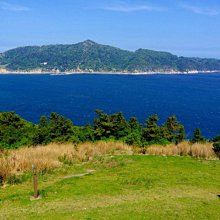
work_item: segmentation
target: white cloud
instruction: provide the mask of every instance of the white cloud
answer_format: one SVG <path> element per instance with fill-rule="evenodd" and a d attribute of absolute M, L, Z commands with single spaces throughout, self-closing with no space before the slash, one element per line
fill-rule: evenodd
<path fill-rule="evenodd" d="M 28 11 L 31 9 L 29 8 L 24 6 L 12 4 L 5 2 L 0 2 L 0 9 L 10 11 Z"/>
<path fill-rule="evenodd" d="M 219 14 L 220 12 L 220 11 L 215 8 L 203 7 L 197 6 L 186 4 L 180 4 L 180 8 L 181 6 L 182 8 L 190 11 L 196 14 L 199 14 L 211 16 L 215 16 Z"/>
<path fill-rule="evenodd" d="M 108 6 L 101 8 L 104 10 L 110 11 L 123 12 L 130 12 L 147 11 L 151 12 L 154 11 L 165 11 L 168 9 L 166 8 L 157 6 L 145 5 L 146 4 L 140 5 L 134 5 L 122 4 L 118 4 L 116 5 Z"/>

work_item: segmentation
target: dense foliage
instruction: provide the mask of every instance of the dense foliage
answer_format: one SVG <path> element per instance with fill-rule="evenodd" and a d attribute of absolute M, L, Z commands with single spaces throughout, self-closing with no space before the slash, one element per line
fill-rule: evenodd
<path fill-rule="evenodd" d="M 0 149 L 10 149 L 26 145 L 26 146 L 43 144 L 47 144 L 52 142 L 61 143 L 68 142 L 75 143 L 88 142 L 86 141 L 93 142 L 99 140 L 117 140 L 122 141 L 130 145 L 134 145 L 142 147 L 154 144 L 160 144 L 165 145 L 169 143 L 181 143 L 185 138 L 184 126 L 178 121 L 174 115 L 167 118 L 166 122 L 161 125 L 157 124 L 159 120 L 158 115 L 152 115 L 147 118 L 145 125 L 140 124 L 137 118 L 133 117 L 126 120 L 122 112 L 111 114 L 109 115 L 101 110 L 96 110 L 97 118 L 94 119 L 94 123 L 83 126 L 74 126 L 71 120 L 65 118 L 57 113 L 53 112 L 48 116 L 42 116 L 39 121 L 39 124 L 35 125 L 21 118 L 13 112 L 0 112 Z M 198 142 L 205 141 L 199 129 L 195 129 L 193 137 L 191 141 L 194 143 Z M 220 138 L 219 136 L 213 139 L 215 150 L 219 149 Z"/>
<path fill-rule="evenodd" d="M 0 148 L 16 148 L 23 145 L 31 145 L 32 143 L 32 139 L 36 129 L 34 125 L 29 122 L 26 121 L 14 113 L 12 112 L 4 112 L 0 113 Z"/>
<path fill-rule="evenodd" d="M 218 136 L 215 137 L 215 139 L 214 137 L 212 141 L 214 142 L 213 147 L 214 150 L 219 157 L 220 157 L 220 135 Z"/>
<path fill-rule="evenodd" d="M 0 55 L 0 66 L 5 64 L 8 70 L 21 71 L 28 71 L 36 69 L 40 69 L 43 71 L 84 71 L 91 72 L 95 71 L 130 72 L 163 71 L 185 71 L 196 70 L 200 71 L 215 70 L 220 70 L 220 60 L 214 59 L 189 58 L 176 56 L 170 53 L 164 52 L 160 52 L 144 49 L 140 49 L 134 52 L 119 49 L 111 46 L 101 45 L 89 40 L 87 41 L 71 45 L 59 45 L 37 46 L 32 46 L 22 47 L 10 50 Z"/>
<path fill-rule="evenodd" d="M 192 143 L 205 142 L 205 138 L 203 137 L 200 129 L 198 128 L 197 127 L 194 131 L 193 138 L 190 140 Z"/>

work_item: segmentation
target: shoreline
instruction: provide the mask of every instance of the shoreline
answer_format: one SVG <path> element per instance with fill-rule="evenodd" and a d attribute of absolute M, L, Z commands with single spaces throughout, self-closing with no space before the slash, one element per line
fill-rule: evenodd
<path fill-rule="evenodd" d="M 44 75 L 42 74 L 59 75 L 72 75 L 77 74 L 75 75 L 86 74 L 100 74 L 119 75 L 154 75 L 161 74 L 166 75 L 185 74 L 183 75 L 192 74 L 201 74 L 216 73 L 220 72 L 220 70 L 205 71 L 201 71 L 195 70 L 185 72 L 175 71 L 157 71 L 139 72 L 113 72 L 103 71 L 99 72 L 77 71 L 68 71 L 64 72 L 52 71 L 44 71 L 37 69 L 39 70 L 25 71 L 9 71 L 5 69 L 0 69 L 0 74 L 6 74 L 4 75 L 11 74 L 23 74 L 25 75 L 40 74 Z"/>

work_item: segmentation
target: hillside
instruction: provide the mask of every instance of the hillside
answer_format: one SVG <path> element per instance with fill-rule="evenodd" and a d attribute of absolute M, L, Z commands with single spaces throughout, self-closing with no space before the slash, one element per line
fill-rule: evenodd
<path fill-rule="evenodd" d="M 109 46 L 96 43 L 90 40 L 79 43 L 70 45 L 59 45 L 37 46 L 29 46 L 12 49 L 0 54 L 0 67 L 9 71 L 26 71 L 39 70 L 43 72 L 47 71 L 51 72 L 65 72 L 69 71 L 76 72 L 151 72 L 165 72 L 174 71 L 178 72 L 199 71 L 211 71 L 220 70 L 220 60 L 214 59 L 195 58 L 179 57 L 167 52 L 161 52 L 144 49 L 138 49 L 137 51 L 133 52 Z"/>
<path fill-rule="evenodd" d="M 0 188 L 0 219 L 111 219 L 176 219 L 219 219 L 219 186 L 220 176 L 219 171 L 220 165 L 219 161 L 213 160 L 199 160 L 187 157 L 171 157 L 157 156 L 135 155 L 107 155 L 97 157 L 91 161 L 85 163 L 74 161 L 69 164 L 68 159 L 64 157 L 63 165 L 52 171 L 48 171 L 39 172 L 38 177 L 38 187 L 41 199 L 34 201 L 30 201 L 30 196 L 33 195 L 32 176 L 30 172 L 25 173 L 21 182 L 12 177 L 10 180 L 11 184 Z"/>

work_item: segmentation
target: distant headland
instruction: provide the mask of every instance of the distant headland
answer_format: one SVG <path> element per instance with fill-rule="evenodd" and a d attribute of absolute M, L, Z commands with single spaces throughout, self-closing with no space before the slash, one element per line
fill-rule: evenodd
<path fill-rule="evenodd" d="M 98 44 L 90 40 L 87 40 L 76 44 L 65 45 L 30 46 L 15 48 L 0 54 L 0 73 L 5 74 L 9 73 L 30 74 L 36 73 L 40 74 L 47 73 L 58 74 L 62 73 L 69 74 L 91 73 L 108 74 L 162 74 L 197 73 L 220 72 L 220 59 L 189 57 L 179 57 L 168 52 L 162 52 L 145 49 L 139 49 L 134 52 L 120 49 L 112 46 Z"/>

